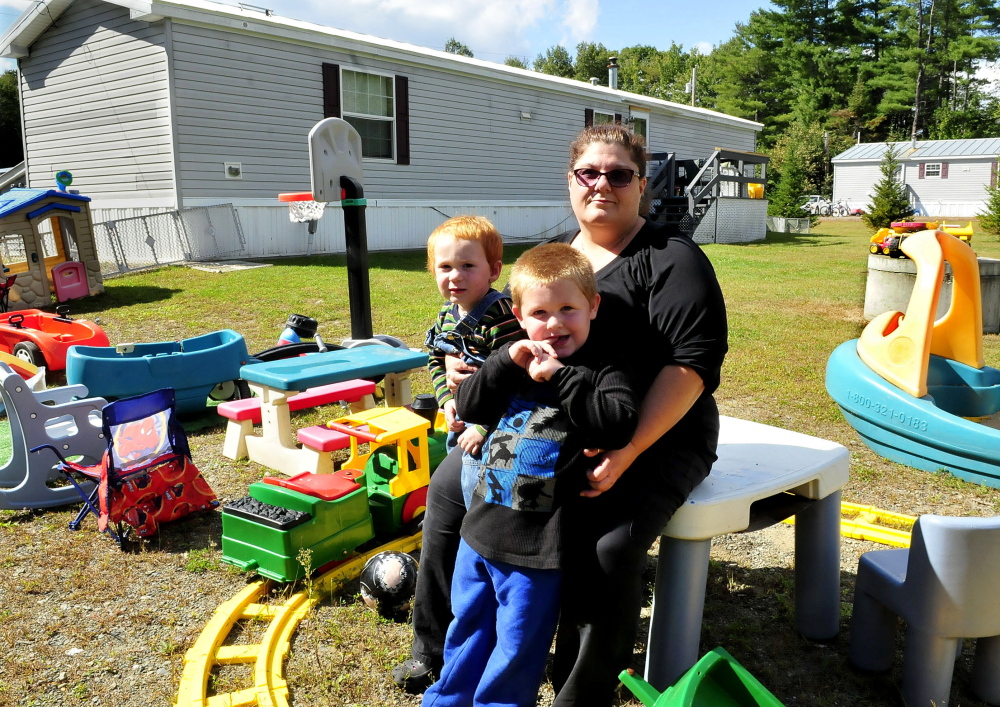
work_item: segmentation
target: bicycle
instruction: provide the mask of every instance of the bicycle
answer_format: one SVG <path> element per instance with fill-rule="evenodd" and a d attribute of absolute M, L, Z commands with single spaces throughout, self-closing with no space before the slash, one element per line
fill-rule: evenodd
<path fill-rule="evenodd" d="M 849 216 L 851 214 L 851 210 L 847 203 L 842 200 L 838 200 L 835 205 L 832 206 L 832 214 L 841 217 Z"/>

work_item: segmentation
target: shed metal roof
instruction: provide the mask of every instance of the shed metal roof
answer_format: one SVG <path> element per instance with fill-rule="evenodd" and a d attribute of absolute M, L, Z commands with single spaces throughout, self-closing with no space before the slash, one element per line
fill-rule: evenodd
<path fill-rule="evenodd" d="M 1000 137 L 992 138 L 918 141 L 914 149 L 913 142 L 894 142 L 899 161 L 924 161 L 931 159 L 986 157 L 995 157 L 1000 154 Z M 889 143 L 863 143 L 854 146 L 834 157 L 831 162 L 866 161 L 881 161 Z"/>
<path fill-rule="evenodd" d="M 12 189 L 0 195 L 0 218 L 15 213 L 50 197 L 54 197 L 87 202 L 91 201 L 90 197 L 52 189 Z"/>
<path fill-rule="evenodd" d="M 762 123 L 714 111 L 586 83 L 395 41 L 265 13 L 250 5 L 233 6 L 208 0 L 103 0 L 110 4 L 128 8 L 132 19 L 155 22 L 168 17 L 217 27 L 229 31 L 263 33 L 278 39 L 331 47 L 330 38 L 336 38 L 338 48 L 401 61 L 417 62 L 450 71 L 497 78 L 562 92 L 586 95 L 595 99 L 620 102 L 623 106 L 652 107 L 674 114 L 761 131 Z M 31 45 L 74 0 L 38 0 L 29 5 L 0 38 L 0 58 L 21 58 L 29 56 Z"/>

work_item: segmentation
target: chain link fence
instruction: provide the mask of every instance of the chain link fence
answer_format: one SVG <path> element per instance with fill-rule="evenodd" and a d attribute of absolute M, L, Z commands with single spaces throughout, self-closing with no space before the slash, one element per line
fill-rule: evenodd
<path fill-rule="evenodd" d="M 165 264 L 187 261 L 204 261 L 243 258 L 246 253 L 246 244 L 238 213 L 231 203 L 213 206 L 190 208 L 110 221 L 94 224 L 94 235 L 103 275 L 115 275 Z"/>

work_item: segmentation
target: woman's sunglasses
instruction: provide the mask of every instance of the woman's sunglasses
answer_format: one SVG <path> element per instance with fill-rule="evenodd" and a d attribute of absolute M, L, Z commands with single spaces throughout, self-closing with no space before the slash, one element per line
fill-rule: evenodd
<path fill-rule="evenodd" d="M 626 187 L 630 184 L 637 174 L 636 170 L 626 169 L 616 169 L 605 172 L 589 168 L 573 170 L 577 183 L 581 186 L 586 187 L 595 187 L 601 176 L 605 177 L 612 188 L 622 188 Z"/>

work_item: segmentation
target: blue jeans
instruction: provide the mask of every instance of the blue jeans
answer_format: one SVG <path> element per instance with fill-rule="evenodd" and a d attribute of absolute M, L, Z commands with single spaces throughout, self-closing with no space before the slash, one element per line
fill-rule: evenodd
<path fill-rule="evenodd" d="M 464 707 L 486 705 L 507 705 L 521 707 L 534 707 L 557 622 L 562 575 L 560 571 L 530 569 L 485 560 L 463 540 L 459 546 L 452 585 L 452 606 L 455 616 L 448 629 L 444 652 L 444 666 L 439 680 L 425 692 L 421 707 Z"/>

